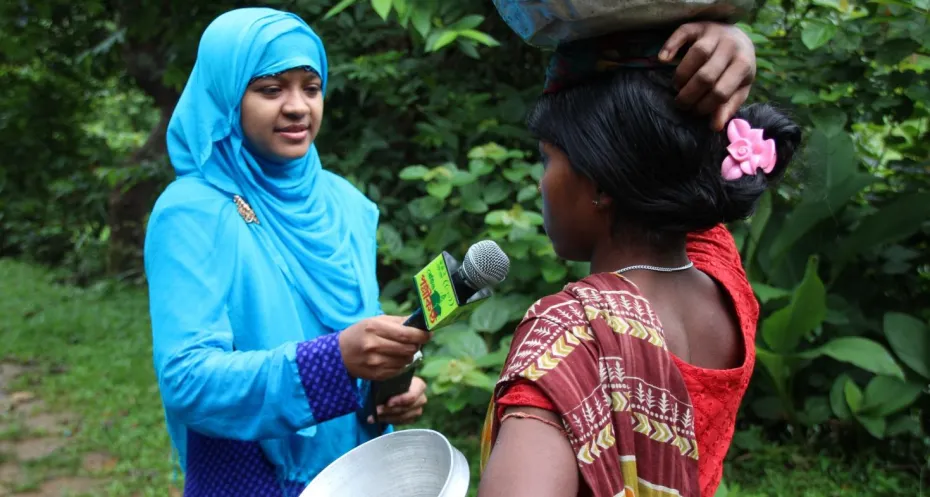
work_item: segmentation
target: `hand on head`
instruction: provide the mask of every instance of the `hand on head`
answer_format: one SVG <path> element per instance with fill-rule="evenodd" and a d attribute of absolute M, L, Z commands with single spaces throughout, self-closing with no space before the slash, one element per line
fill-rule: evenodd
<path fill-rule="evenodd" d="M 386 380 L 402 372 L 405 367 L 410 364 L 419 348 L 432 338 L 432 333 L 403 325 L 405 317 L 381 315 L 363 320 L 349 327 L 339 334 L 339 344 L 343 360 L 349 373 L 355 377 L 370 380 Z"/>
<path fill-rule="evenodd" d="M 685 44 L 692 44 L 676 71 L 675 82 L 680 90 L 677 102 L 685 108 L 691 108 L 701 114 L 713 114 L 712 127 L 720 132 L 746 100 L 756 74 L 756 58 L 753 43 L 744 32 L 735 26 L 711 22 L 698 22 L 681 25 L 667 40 L 660 54 L 660 60 L 671 61 Z"/>

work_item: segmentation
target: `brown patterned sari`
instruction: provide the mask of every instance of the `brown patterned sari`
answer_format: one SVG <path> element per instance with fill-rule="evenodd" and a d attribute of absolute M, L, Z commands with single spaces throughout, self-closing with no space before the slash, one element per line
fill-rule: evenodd
<path fill-rule="evenodd" d="M 631 281 L 612 272 L 594 275 L 569 285 L 561 292 L 542 299 L 531 307 L 516 331 L 511 349 L 495 391 L 495 400 L 514 382 L 529 380 L 551 400 L 569 437 L 584 484 L 595 497 L 667 497 L 699 497 L 697 447 L 694 434 L 692 405 L 683 379 L 667 348 L 661 326 L 650 305 Z M 497 405 L 492 401 L 482 439 L 482 470 L 501 426 Z"/>

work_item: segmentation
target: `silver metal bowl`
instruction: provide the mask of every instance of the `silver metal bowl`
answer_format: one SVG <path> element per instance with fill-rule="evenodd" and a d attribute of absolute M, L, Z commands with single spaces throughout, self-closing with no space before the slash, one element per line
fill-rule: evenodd
<path fill-rule="evenodd" d="M 345 454 L 326 468 L 306 488 L 299 497 L 466 497 L 469 485 L 470 475 L 467 459 L 441 434 L 433 430 L 415 429 L 394 432 L 374 439 Z"/>

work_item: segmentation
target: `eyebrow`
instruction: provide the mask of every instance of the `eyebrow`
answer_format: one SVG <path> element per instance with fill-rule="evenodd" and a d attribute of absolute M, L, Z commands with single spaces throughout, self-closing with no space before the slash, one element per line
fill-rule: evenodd
<path fill-rule="evenodd" d="M 248 85 L 251 85 L 257 82 L 264 80 L 272 79 L 279 82 L 283 80 L 282 75 L 293 69 L 289 69 L 289 70 L 281 72 L 253 77 L 249 82 Z M 311 69 L 307 69 L 305 75 L 303 75 L 304 78 L 308 78 L 312 81 L 317 81 L 322 82 L 322 78 L 320 76 L 316 71 Z"/>

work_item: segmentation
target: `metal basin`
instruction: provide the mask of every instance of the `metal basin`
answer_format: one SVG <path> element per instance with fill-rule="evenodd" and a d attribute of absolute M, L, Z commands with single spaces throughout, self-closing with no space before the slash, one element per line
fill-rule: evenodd
<path fill-rule="evenodd" d="M 460 451 L 453 447 L 443 435 L 431 430 L 416 429 L 400 431 L 378 437 L 348 452 L 326 468 L 306 487 L 299 497 L 465 497 L 468 491 L 470 476 L 468 462 Z"/>

